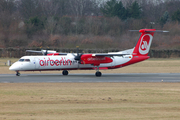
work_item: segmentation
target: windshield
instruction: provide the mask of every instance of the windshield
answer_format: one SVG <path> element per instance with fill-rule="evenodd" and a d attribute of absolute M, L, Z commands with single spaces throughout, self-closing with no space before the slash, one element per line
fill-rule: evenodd
<path fill-rule="evenodd" d="M 30 62 L 30 59 L 19 59 L 19 62 Z"/>

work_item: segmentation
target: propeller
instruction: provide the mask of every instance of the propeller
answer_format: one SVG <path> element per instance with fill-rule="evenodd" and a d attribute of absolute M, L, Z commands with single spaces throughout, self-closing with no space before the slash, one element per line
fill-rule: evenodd
<path fill-rule="evenodd" d="M 73 55 L 76 57 L 74 59 L 80 62 L 79 63 L 80 65 L 81 61 L 81 57 L 83 54 L 84 53 L 79 54 L 79 46 L 76 47 L 77 49 L 76 48 L 77 56 Z"/>
<path fill-rule="evenodd" d="M 46 56 L 48 53 L 48 49 L 44 50 L 41 50 L 43 55 Z"/>

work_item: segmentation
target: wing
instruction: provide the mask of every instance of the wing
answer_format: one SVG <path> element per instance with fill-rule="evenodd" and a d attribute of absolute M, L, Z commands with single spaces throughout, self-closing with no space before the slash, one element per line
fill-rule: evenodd
<path fill-rule="evenodd" d="M 37 53 L 42 53 L 42 51 L 29 50 L 26 50 L 26 52 Z"/>
<path fill-rule="evenodd" d="M 92 54 L 93 57 L 100 57 L 100 56 L 104 57 L 102 56 L 107 57 L 119 56 L 130 55 L 128 54 L 120 54 L 116 53 L 118 54 L 114 53 L 115 54 L 108 53 L 110 54 L 106 53 L 108 54 L 104 53 L 106 54 L 100 53 L 96 54 Z"/>
<path fill-rule="evenodd" d="M 31 50 L 26 50 L 26 52 L 41 53 L 43 53 L 47 52 L 48 54 L 51 53 L 56 53 L 56 51 L 50 50 L 43 50 L 39 51 Z"/>
<path fill-rule="evenodd" d="M 44 55 L 50 55 L 48 56 L 59 55 L 67 55 L 67 53 L 59 53 L 55 51 L 51 50 L 43 50 L 39 51 L 31 50 L 26 50 L 26 52 L 36 53 L 40 53 Z"/>

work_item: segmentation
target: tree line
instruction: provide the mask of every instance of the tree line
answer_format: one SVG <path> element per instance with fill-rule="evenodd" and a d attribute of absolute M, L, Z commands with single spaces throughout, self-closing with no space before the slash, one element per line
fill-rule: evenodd
<path fill-rule="evenodd" d="M 13 47 L 48 47 L 74 48 L 76 46 L 80 46 L 83 48 L 119 48 L 123 49 L 131 47 L 136 43 L 136 39 L 138 39 L 139 34 L 133 33 L 129 33 L 128 30 L 133 29 L 151 28 L 160 29 L 165 29 L 171 32 L 168 34 L 160 34 L 155 37 L 152 47 L 159 49 L 180 49 L 180 35 L 179 37 L 180 28 L 179 24 L 180 20 L 180 0 L 106 0 L 108 1 L 100 0 L 31 0 L 0 0 L 0 48 Z"/>

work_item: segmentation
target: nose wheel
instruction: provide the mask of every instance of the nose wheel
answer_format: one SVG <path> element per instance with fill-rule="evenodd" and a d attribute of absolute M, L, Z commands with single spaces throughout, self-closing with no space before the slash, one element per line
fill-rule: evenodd
<path fill-rule="evenodd" d="M 18 70 L 16 73 L 16 76 L 20 76 L 20 74 Z"/>

